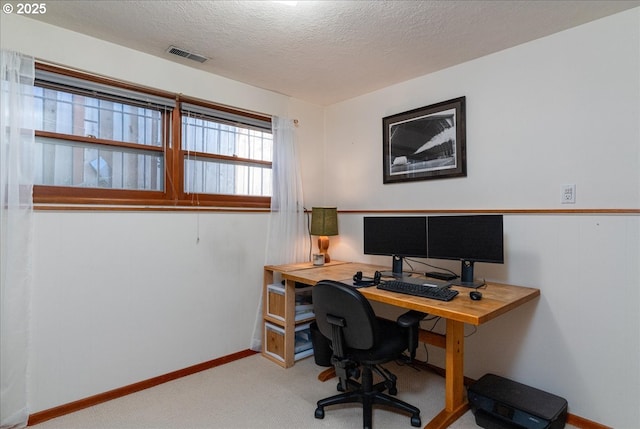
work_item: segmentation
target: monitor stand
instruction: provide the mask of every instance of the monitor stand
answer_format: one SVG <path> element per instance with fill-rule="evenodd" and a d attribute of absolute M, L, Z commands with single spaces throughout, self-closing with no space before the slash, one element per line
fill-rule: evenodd
<path fill-rule="evenodd" d="M 451 281 L 452 285 L 465 287 L 477 289 L 478 288 L 485 285 L 485 281 L 474 281 L 474 273 L 473 275 L 474 261 L 461 260 L 461 274 L 460 279 L 453 280 Z"/>
<path fill-rule="evenodd" d="M 396 278 L 402 278 L 403 276 L 403 258 L 399 256 L 393 255 L 392 258 L 392 276 Z"/>
<path fill-rule="evenodd" d="M 403 257 L 394 255 L 392 257 L 392 271 L 388 271 L 382 272 L 382 275 L 386 277 L 392 277 L 397 280 L 402 281 L 408 277 L 411 277 L 411 273 L 403 273 Z"/>

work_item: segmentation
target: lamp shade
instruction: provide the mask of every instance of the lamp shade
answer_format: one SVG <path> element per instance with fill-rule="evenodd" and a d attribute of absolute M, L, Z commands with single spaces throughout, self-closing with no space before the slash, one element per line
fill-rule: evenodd
<path fill-rule="evenodd" d="M 329 236 L 338 235 L 337 207 L 312 207 L 311 235 L 322 236 Z"/>

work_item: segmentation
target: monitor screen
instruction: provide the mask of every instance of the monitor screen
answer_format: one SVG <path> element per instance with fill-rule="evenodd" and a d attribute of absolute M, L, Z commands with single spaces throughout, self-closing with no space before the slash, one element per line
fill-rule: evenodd
<path fill-rule="evenodd" d="M 435 259 L 448 259 L 475 262 L 504 263 L 503 244 L 503 215 L 465 215 L 463 216 L 438 216 L 428 217 L 428 257 Z"/>
<path fill-rule="evenodd" d="M 427 226 L 426 217 L 364 217 L 364 254 L 395 256 L 404 257 L 427 257 Z"/>

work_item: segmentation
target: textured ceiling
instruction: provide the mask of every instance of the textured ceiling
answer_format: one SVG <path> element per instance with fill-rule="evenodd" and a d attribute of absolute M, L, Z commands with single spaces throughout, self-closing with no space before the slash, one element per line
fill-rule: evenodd
<path fill-rule="evenodd" d="M 509 1 L 505 0 L 453 1 L 297 1 L 295 6 L 273 1 L 47 1 L 47 13 L 33 18 L 232 79 L 321 105 L 328 105 L 464 62 L 640 5 L 640 1 L 561 1 Z M 208 57 L 208 61 L 202 64 L 166 53 L 170 45 Z"/>

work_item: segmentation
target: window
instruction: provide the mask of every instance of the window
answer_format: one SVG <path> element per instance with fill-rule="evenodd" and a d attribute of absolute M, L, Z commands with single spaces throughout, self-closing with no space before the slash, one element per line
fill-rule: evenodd
<path fill-rule="evenodd" d="M 185 175 L 184 192 L 188 194 L 217 194 L 271 197 L 271 162 L 273 142 L 269 123 L 261 120 L 252 120 L 219 110 L 211 109 L 192 104 L 182 103 L 182 149 Z"/>
<path fill-rule="evenodd" d="M 35 183 L 43 185 L 121 189 L 154 190 L 162 191 L 164 185 L 163 174 L 164 168 L 163 145 L 163 111 L 156 108 L 145 108 L 123 103 L 112 102 L 93 97 L 74 94 L 65 91 L 38 87 L 35 91 L 35 105 L 36 127 L 39 131 L 36 141 L 36 163 L 39 167 L 36 172 Z"/>
<path fill-rule="evenodd" d="M 98 77 L 89 77 L 79 73 L 39 64 L 36 73 L 34 114 L 36 122 L 36 171 L 34 197 L 35 203 L 73 203 L 189 205 L 215 205 L 249 207 L 269 207 L 271 191 L 272 140 L 270 118 L 182 98 L 157 91 L 144 89 Z"/>

